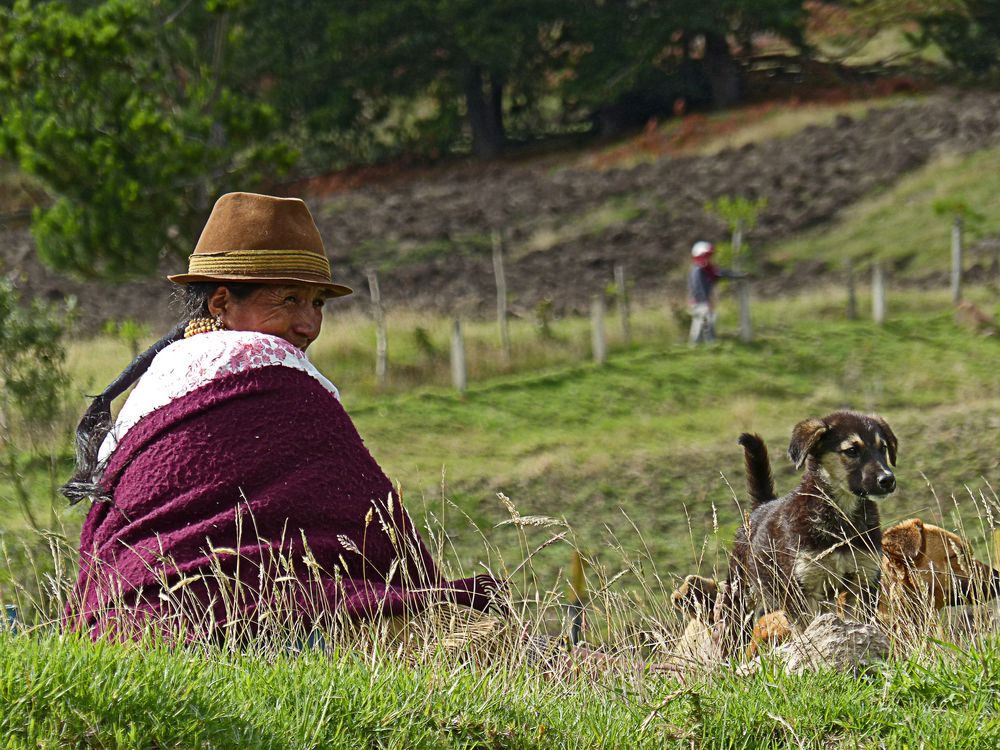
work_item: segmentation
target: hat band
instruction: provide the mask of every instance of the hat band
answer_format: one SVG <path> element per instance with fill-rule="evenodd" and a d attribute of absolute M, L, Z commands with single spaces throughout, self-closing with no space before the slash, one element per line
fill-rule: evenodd
<path fill-rule="evenodd" d="M 272 274 L 288 275 L 293 274 L 309 274 L 331 279 L 331 268 L 327 257 L 315 252 L 300 250 L 265 250 L 236 251 L 207 254 L 194 254 L 189 257 L 189 274 L 215 275 L 228 274 L 252 276 Z"/>

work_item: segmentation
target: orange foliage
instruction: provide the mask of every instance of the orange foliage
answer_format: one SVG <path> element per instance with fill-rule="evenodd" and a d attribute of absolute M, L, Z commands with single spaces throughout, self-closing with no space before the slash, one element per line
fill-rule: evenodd
<path fill-rule="evenodd" d="M 680 118 L 675 128 L 661 129 L 657 118 L 649 119 L 642 132 L 612 149 L 605 151 L 589 160 L 590 165 L 598 169 L 610 168 L 645 158 L 684 155 L 718 137 L 732 134 L 747 126 L 758 122 L 773 112 L 791 110 L 810 104 L 840 104 L 852 101 L 884 97 L 902 93 L 912 93 L 924 87 L 910 78 L 901 76 L 848 85 L 802 88 L 794 95 L 783 100 L 773 99 L 720 113 L 710 118 L 703 114 L 684 114 L 684 105 L 675 106 L 675 112 Z"/>

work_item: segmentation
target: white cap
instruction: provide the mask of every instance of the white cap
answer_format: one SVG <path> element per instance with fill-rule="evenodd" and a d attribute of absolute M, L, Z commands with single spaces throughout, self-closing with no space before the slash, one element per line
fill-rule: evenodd
<path fill-rule="evenodd" d="M 692 247 L 691 252 L 692 257 L 696 258 L 714 252 L 714 246 L 712 243 L 705 241 L 696 241 Z"/>

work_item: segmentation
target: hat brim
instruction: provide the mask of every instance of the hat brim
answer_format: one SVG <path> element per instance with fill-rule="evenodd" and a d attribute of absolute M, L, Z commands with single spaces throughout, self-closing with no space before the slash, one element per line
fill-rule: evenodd
<path fill-rule="evenodd" d="M 345 296 L 353 293 L 353 289 L 333 282 L 302 276 L 291 275 L 287 276 L 269 276 L 265 277 L 244 275 L 227 275 L 178 274 L 166 276 L 168 280 L 181 285 L 193 283 L 210 282 L 217 282 L 222 284 L 228 281 L 244 283 L 269 284 L 290 283 L 311 285 L 320 287 L 330 292 L 333 297 Z"/>

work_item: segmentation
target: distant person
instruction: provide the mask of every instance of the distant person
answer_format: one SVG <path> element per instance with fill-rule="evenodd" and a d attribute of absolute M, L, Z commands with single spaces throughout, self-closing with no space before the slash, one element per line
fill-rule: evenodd
<path fill-rule="evenodd" d="M 688 276 L 689 301 L 692 319 L 689 338 L 690 344 L 709 343 L 716 339 L 715 327 L 716 316 L 714 292 L 717 282 L 723 278 L 731 279 L 742 278 L 743 274 L 719 268 L 713 263 L 714 244 L 706 241 L 696 241 L 692 247 L 691 253 L 693 266 Z"/>

